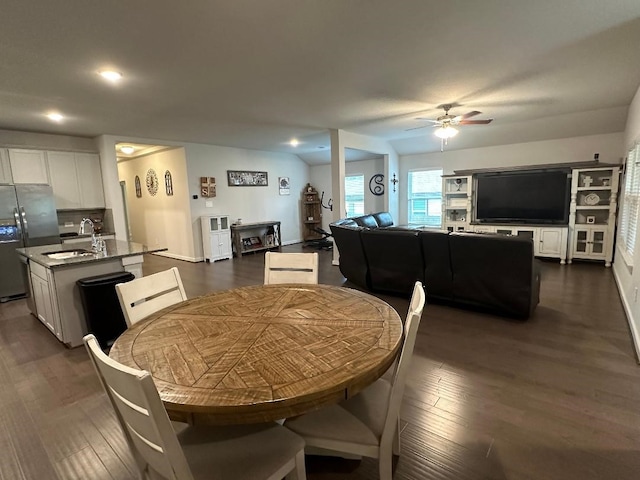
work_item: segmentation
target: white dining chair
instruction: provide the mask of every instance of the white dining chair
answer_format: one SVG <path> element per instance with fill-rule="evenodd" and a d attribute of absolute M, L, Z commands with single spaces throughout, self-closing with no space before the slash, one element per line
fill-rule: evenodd
<path fill-rule="evenodd" d="M 157 311 L 185 300 L 187 297 L 177 267 L 171 269 L 146 276 L 124 283 L 120 283 L 115 286 L 118 298 L 128 327 Z"/>
<path fill-rule="evenodd" d="M 399 421 L 399 414 L 410 361 L 414 348 L 417 332 L 425 302 L 425 293 L 420 282 L 415 283 L 409 309 L 404 327 L 404 341 L 391 383 L 383 377 L 352 398 L 337 405 L 332 405 L 285 421 L 285 426 L 305 439 L 307 447 L 318 449 L 314 453 L 339 456 L 343 454 L 378 458 L 379 478 L 383 480 L 392 480 L 392 454 L 400 454 Z"/>
<path fill-rule="evenodd" d="M 293 253 L 265 252 L 265 265 L 264 284 L 300 283 L 305 284 L 318 284 L 318 253 Z"/>
<path fill-rule="evenodd" d="M 104 353 L 93 335 L 86 335 L 83 340 L 104 389 L 115 411 L 137 465 L 140 479 L 197 480 L 201 479 L 230 480 L 245 479 L 268 480 L 280 480 L 285 477 L 290 480 L 305 480 L 304 449 L 304 440 L 289 430 L 275 423 L 218 427 L 198 426 L 185 426 L 177 434 L 171 423 L 151 377 L 148 372 L 127 367 L 110 358 Z"/>

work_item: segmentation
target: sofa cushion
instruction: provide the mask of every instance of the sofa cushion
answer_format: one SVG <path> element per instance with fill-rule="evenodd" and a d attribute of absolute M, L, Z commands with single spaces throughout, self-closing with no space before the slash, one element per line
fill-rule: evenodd
<path fill-rule="evenodd" d="M 374 213 L 373 216 L 375 219 L 379 227 L 389 227 L 393 225 L 394 224 L 393 219 L 393 218 L 389 212 L 377 212 L 379 213 Z"/>
<path fill-rule="evenodd" d="M 343 276 L 353 283 L 364 288 L 370 289 L 368 262 L 365 256 L 362 244 L 360 233 L 364 228 L 356 226 L 356 227 L 340 225 L 336 223 L 329 224 L 335 244 L 338 249 L 340 257 L 339 266 L 341 272 Z"/>
<path fill-rule="evenodd" d="M 420 230 L 419 235 L 424 261 L 424 285 L 428 298 L 435 298 L 445 300 L 453 300 L 453 276 L 451 265 L 449 246 L 449 232 L 441 230 Z"/>
<path fill-rule="evenodd" d="M 453 300 L 462 304 L 486 308 L 505 315 L 523 318 L 527 318 L 538 303 L 538 293 L 539 279 L 534 257 L 532 239 L 497 235 L 479 235 L 472 233 L 450 233 L 449 238 L 450 256 L 453 275 Z"/>
<path fill-rule="evenodd" d="M 359 226 L 367 228 L 374 228 L 372 229 L 378 228 L 378 224 L 374 216 L 372 215 L 363 215 L 365 216 L 355 217 L 351 220 L 354 220 Z"/>
<path fill-rule="evenodd" d="M 371 289 L 379 291 L 392 292 L 406 295 L 410 294 L 416 281 L 423 281 L 423 258 L 417 231 L 392 231 L 385 229 L 364 229 L 360 233 L 366 258 L 369 260 L 369 270 Z"/>
<path fill-rule="evenodd" d="M 347 219 L 341 219 L 333 223 L 335 225 L 347 227 L 357 227 L 358 225 L 354 220 L 350 218 L 345 218 Z"/>

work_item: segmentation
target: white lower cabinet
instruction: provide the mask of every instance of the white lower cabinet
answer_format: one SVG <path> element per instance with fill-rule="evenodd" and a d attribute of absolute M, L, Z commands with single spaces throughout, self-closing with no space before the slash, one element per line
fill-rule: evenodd
<path fill-rule="evenodd" d="M 230 225 L 228 216 L 223 215 L 221 216 L 205 216 L 201 217 L 201 221 L 203 245 L 203 256 L 206 261 L 214 261 L 224 259 L 230 259 L 232 255 Z"/>
<path fill-rule="evenodd" d="M 576 226 L 573 233 L 573 238 L 571 254 L 571 259 L 576 258 L 582 259 L 605 260 L 605 266 L 611 266 L 610 260 L 609 231 L 608 226 L 595 226 L 591 227 L 581 226 Z"/>
<path fill-rule="evenodd" d="M 51 271 L 39 265 L 31 263 L 30 267 L 34 301 L 36 308 L 37 318 L 60 340 L 62 340 L 62 334 L 56 301 L 55 285 Z"/>
<path fill-rule="evenodd" d="M 565 265 L 567 257 L 568 228 L 541 227 L 537 229 L 537 234 L 535 244 L 535 251 L 537 256 L 545 257 L 560 258 L 560 263 Z"/>
<path fill-rule="evenodd" d="M 534 244 L 534 255 L 539 257 L 556 258 L 560 259 L 560 264 L 565 264 L 567 259 L 568 231 L 568 227 L 534 227 L 522 226 L 500 225 L 475 225 L 473 228 L 474 232 L 481 233 L 493 233 L 523 237 L 532 239 Z"/>

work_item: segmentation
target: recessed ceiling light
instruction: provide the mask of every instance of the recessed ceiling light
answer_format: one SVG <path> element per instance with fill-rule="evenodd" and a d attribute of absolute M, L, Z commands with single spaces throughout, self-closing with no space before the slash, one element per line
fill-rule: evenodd
<path fill-rule="evenodd" d="M 121 152 L 128 155 L 132 154 L 135 152 L 135 148 L 132 146 L 121 146 L 120 149 Z"/>
<path fill-rule="evenodd" d="M 53 121 L 57 122 L 61 122 L 64 118 L 62 114 L 55 112 L 50 113 L 46 114 L 47 118 L 48 118 Z"/>
<path fill-rule="evenodd" d="M 291 146 L 296 147 L 299 145 L 299 141 L 297 139 L 293 139 L 289 142 Z"/>
<path fill-rule="evenodd" d="M 116 71 L 110 70 L 104 70 L 99 72 L 100 75 L 105 79 L 111 82 L 116 82 L 120 80 L 123 76 L 122 73 Z"/>

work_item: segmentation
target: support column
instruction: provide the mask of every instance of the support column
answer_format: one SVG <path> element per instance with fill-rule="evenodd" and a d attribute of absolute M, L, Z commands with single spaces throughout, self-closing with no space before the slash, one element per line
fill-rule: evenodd
<path fill-rule="evenodd" d="M 341 137 L 341 131 L 336 129 L 330 130 L 331 150 L 331 167 L 332 189 L 333 206 L 332 217 L 332 221 L 338 220 L 346 216 L 345 198 L 345 151 Z M 333 256 L 333 265 L 339 265 L 339 253 L 334 241 Z"/>

